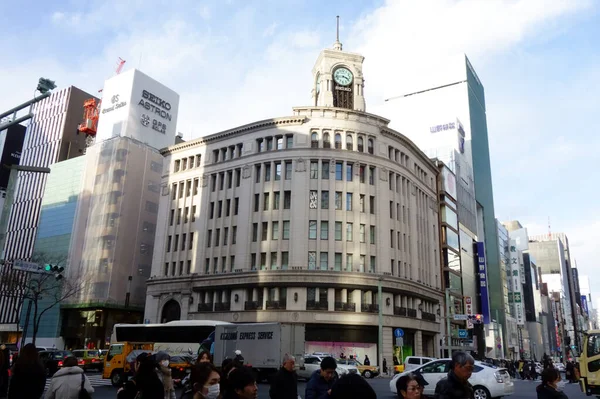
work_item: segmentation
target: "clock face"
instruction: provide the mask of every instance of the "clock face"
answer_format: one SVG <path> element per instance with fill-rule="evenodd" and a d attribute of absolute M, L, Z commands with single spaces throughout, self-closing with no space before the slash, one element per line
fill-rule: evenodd
<path fill-rule="evenodd" d="M 337 69 L 336 69 L 334 73 L 334 78 L 335 82 L 343 86 L 346 86 L 352 83 L 353 77 L 351 71 L 346 68 L 342 67 Z"/>

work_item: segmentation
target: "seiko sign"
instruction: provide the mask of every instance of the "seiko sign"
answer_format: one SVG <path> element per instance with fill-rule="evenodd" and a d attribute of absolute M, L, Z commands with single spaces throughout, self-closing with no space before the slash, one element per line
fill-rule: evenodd
<path fill-rule="evenodd" d="M 166 111 L 171 111 L 171 104 L 155 95 L 143 89 L 142 93 L 142 97 L 138 104 L 146 109 L 151 111 L 152 113 L 157 114 L 166 120 L 171 121 L 172 117 L 170 113 Z"/>

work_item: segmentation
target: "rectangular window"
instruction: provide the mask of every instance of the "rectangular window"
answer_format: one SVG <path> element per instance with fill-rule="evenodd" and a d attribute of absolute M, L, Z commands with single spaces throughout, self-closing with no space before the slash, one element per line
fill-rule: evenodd
<path fill-rule="evenodd" d="M 347 223 L 346 226 L 346 241 L 350 241 L 349 242 L 353 241 L 353 223 Z"/>
<path fill-rule="evenodd" d="M 320 270 L 328 270 L 328 253 L 326 252 L 321 252 L 320 255 Z"/>
<path fill-rule="evenodd" d="M 181 162 L 180 160 L 175 160 L 174 167 L 174 172 L 178 172 L 180 170 L 180 166 Z"/>
<path fill-rule="evenodd" d="M 182 214 L 182 208 L 178 208 L 177 213 L 177 223 L 178 225 L 181 224 Z"/>
<path fill-rule="evenodd" d="M 329 191 L 322 191 L 321 194 L 321 209 L 329 209 Z"/>
<path fill-rule="evenodd" d="M 226 259 L 227 259 L 224 255 L 221 259 L 221 267 L 222 273 L 226 273 Z"/>
<path fill-rule="evenodd" d="M 181 250 L 184 251 L 186 246 L 187 240 L 187 236 L 184 232 L 184 234 L 182 234 L 181 246 Z"/>
<path fill-rule="evenodd" d="M 346 193 L 346 211 L 352 211 L 353 194 L 351 193 Z"/>
<path fill-rule="evenodd" d="M 315 220 L 310 220 L 309 223 L 309 239 L 316 240 L 317 236 L 317 221 Z"/>
<path fill-rule="evenodd" d="M 224 228 L 223 241 L 223 245 L 226 246 L 228 245 L 228 242 L 229 228 L 227 227 Z"/>
<path fill-rule="evenodd" d="M 193 195 L 198 195 L 199 179 L 197 178 L 196 177 L 193 181 Z"/>
<path fill-rule="evenodd" d="M 269 151 L 273 150 L 273 140 L 272 138 L 268 138 L 266 139 L 267 145 L 267 151 Z"/>
<path fill-rule="evenodd" d="M 275 163 L 275 181 L 277 181 L 281 180 L 282 170 L 282 165 L 279 161 L 278 163 Z"/>
<path fill-rule="evenodd" d="M 233 184 L 233 171 L 228 171 L 227 174 L 227 187 L 228 189 L 232 188 Z"/>
<path fill-rule="evenodd" d="M 265 211 L 269 210 L 269 199 L 270 201 L 269 193 L 264 193 L 263 196 L 263 210 Z"/>
<path fill-rule="evenodd" d="M 213 219 L 214 215 L 215 205 L 214 201 L 212 202 L 210 202 L 209 209 L 209 219 Z"/>
<path fill-rule="evenodd" d="M 213 259 L 213 272 L 214 274 L 218 273 L 218 259 L 219 258 L 215 257 Z"/>
<path fill-rule="evenodd" d="M 171 189 L 172 195 L 172 200 L 176 200 L 177 198 L 177 183 L 173 183 L 172 186 L 172 191 Z"/>
<path fill-rule="evenodd" d="M 366 242 L 365 237 L 365 226 L 364 224 L 360 224 L 359 229 L 359 238 L 361 243 L 365 243 Z"/>
<path fill-rule="evenodd" d="M 346 180 L 348 181 L 352 181 L 353 179 L 353 164 L 348 163 L 346 166 Z"/>
<path fill-rule="evenodd" d="M 289 240 L 290 236 L 290 221 L 283 221 L 283 232 L 282 239 L 287 240 Z"/>
<path fill-rule="evenodd" d="M 374 196 L 370 196 L 369 199 L 369 206 L 370 212 L 371 214 L 375 214 L 375 198 Z"/>
<path fill-rule="evenodd" d="M 172 226 L 173 226 L 174 218 L 175 214 L 175 210 L 173 209 L 171 209 L 170 214 L 169 221 L 169 225 Z"/>
<path fill-rule="evenodd" d="M 224 172 L 220 172 L 222 173 L 219 173 L 219 190 L 223 190 L 224 186 L 225 179 L 225 175 Z"/>
<path fill-rule="evenodd" d="M 271 180 L 271 164 L 269 163 L 265 163 L 264 166 L 265 166 L 264 177 L 264 181 L 267 182 Z"/>
<path fill-rule="evenodd" d="M 343 180 L 343 162 L 336 162 L 335 167 L 335 176 L 337 181 L 339 181 Z"/>
<path fill-rule="evenodd" d="M 182 159 L 182 171 L 187 169 L 187 158 L 183 158 L 185 159 Z"/>
<path fill-rule="evenodd" d="M 254 254 L 251 254 L 251 270 L 256 270 L 256 254 L 252 253 Z"/>
<path fill-rule="evenodd" d="M 363 213 L 365 212 L 365 196 L 364 194 L 360 194 L 359 200 L 360 212 Z"/>
<path fill-rule="evenodd" d="M 216 188 L 216 184 L 217 178 L 216 174 L 212 174 L 211 177 L 210 186 L 211 184 L 211 192 L 215 192 Z"/>
<path fill-rule="evenodd" d="M 286 148 L 289 149 L 293 148 L 293 135 L 286 135 Z"/>
<path fill-rule="evenodd" d="M 234 272 L 235 266 L 235 256 L 233 255 L 231 256 L 230 257 L 230 272 Z"/>
<path fill-rule="evenodd" d="M 184 190 L 185 186 L 184 188 L 184 182 L 180 182 L 179 185 L 179 192 L 178 196 L 180 199 L 183 198 Z"/>
<path fill-rule="evenodd" d="M 370 244 L 375 244 L 375 226 L 370 226 L 370 232 L 369 230 L 370 238 Z"/>
<path fill-rule="evenodd" d="M 346 271 L 350 271 L 349 272 L 353 271 L 353 255 L 351 254 L 347 254 L 346 257 Z"/>
<path fill-rule="evenodd" d="M 166 252 L 170 252 L 171 248 L 172 241 L 172 237 L 170 234 L 168 237 Z"/>
<path fill-rule="evenodd" d="M 194 222 L 195 222 L 196 218 L 196 205 L 194 205 L 192 206 L 191 221 Z"/>
<path fill-rule="evenodd" d="M 231 200 L 232 199 L 228 199 L 226 200 L 225 211 L 225 216 L 228 217 L 230 216 Z"/>
<path fill-rule="evenodd" d="M 374 273 L 376 269 L 376 257 L 374 256 L 370 256 L 370 260 L 369 271 L 370 273 Z"/>
<path fill-rule="evenodd" d="M 278 268 L 277 257 L 277 252 L 271 252 L 270 257 L 270 268 L 271 270 L 275 270 Z"/>
<path fill-rule="evenodd" d="M 262 222 L 261 239 L 262 241 L 266 241 L 268 237 L 268 222 Z"/>
<path fill-rule="evenodd" d="M 239 209 L 239 197 L 235 197 L 237 198 L 234 198 L 234 215 L 238 215 Z"/>
<path fill-rule="evenodd" d="M 215 234 L 215 246 L 219 246 L 220 244 L 220 229 L 216 229 Z"/>
<path fill-rule="evenodd" d="M 256 183 L 260 183 L 261 175 L 261 165 L 259 164 L 257 165 L 255 165 L 255 170 L 256 174 L 255 181 Z"/>
<path fill-rule="evenodd" d="M 273 205 L 273 210 L 279 210 L 280 198 L 280 193 L 281 192 L 278 191 L 274 192 Z"/>
<path fill-rule="evenodd" d="M 323 240 L 328 240 L 328 221 L 321 221 L 320 235 L 320 239 Z"/>
<path fill-rule="evenodd" d="M 316 268 L 316 252 L 310 251 L 312 252 L 308 252 L 308 269 L 311 270 L 315 270 Z"/>
<path fill-rule="evenodd" d="M 239 169 L 235 169 L 235 187 L 239 187 L 240 186 L 241 174 L 241 169 L 237 168 Z"/>
<path fill-rule="evenodd" d="M 210 270 L 210 258 L 206 258 L 205 261 L 205 274 L 209 274 Z"/>
<path fill-rule="evenodd" d="M 222 200 L 219 200 L 217 204 L 217 218 L 221 218 L 222 214 L 223 203 Z"/>
<path fill-rule="evenodd" d="M 278 240 L 279 238 L 279 222 L 277 221 L 273 221 L 272 224 L 272 240 Z"/>
<path fill-rule="evenodd" d="M 281 270 L 286 270 L 288 269 L 289 257 L 289 253 L 287 252 L 282 252 L 281 255 Z"/>
<path fill-rule="evenodd" d="M 260 194 L 254 194 L 254 212 L 258 212 L 260 207 Z"/>
<path fill-rule="evenodd" d="M 330 162 L 328 161 L 322 161 L 322 179 L 329 179 L 330 167 Z"/>
<path fill-rule="evenodd" d="M 343 270 L 342 269 L 342 253 L 335 253 L 334 260 L 334 270 L 339 271 Z"/>
<path fill-rule="evenodd" d="M 291 180 L 292 178 L 292 161 L 286 161 L 285 164 L 285 180 Z"/>
<path fill-rule="evenodd" d="M 253 223 L 252 237 L 252 241 L 255 242 L 257 241 L 258 237 L 258 223 Z"/>
<path fill-rule="evenodd" d="M 260 270 L 266 270 L 267 258 L 266 260 L 267 254 L 263 252 L 263 253 L 260 254 Z"/>
<path fill-rule="evenodd" d="M 342 239 L 342 227 L 343 229 L 342 222 L 335 221 L 335 240 L 337 241 L 341 241 Z"/>
<path fill-rule="evenodd" d="M 335 209 L 338 210 L 342 210 L 342 197 L 343 193 L 341 192 L 335 192 Z"/>
<path fill-rule="evenodd" d="M 231 241 L 232 245 L 236 244 L 237 238 L 237 226 L 233 226 L 232 229 L 232 239 Z"/>
<path fill-rule="evenodd" d="M 389 204 L 389 215 L 390 219 L 392 219 L 393 221 L 394 215 L 393 217 L 394 205 L 393 201 L 390 201 Z"/>
<path fill-rule="evenodd" d="M 375 177 L 375 167 L 369 167 L 369 183 L 370 185 L 374 185 Z"/>
<path fill-rule="evenodd" d="M 192 192 L 192 181 L 190 180 L 189 179 L 186 183 L 186 197 L 190 197 Z"/>
<path fill-rule="evenodd" d="M 179 276 L 183 275 L 184 262 L 182 261 L 180 261 L 179 266 L 179 270 L 178 274 Z"/>
<path fill-rule="evenodd" d="M 394 230 L 390 230 L 390 247 L 393 248 L 394 248 L 395 234 Z"/>
<path fill-rule="evenodd" d="M 366 169 L 365 165 L 360 165 L 359 168 L 359 179 L 360 183 L 365 183 L 365 169 Z"/>
<path fill-rule="evenodd" d="M 365 270 L 365 263 L 366 259 L 365 255 L 360 255 L 359 262 L 359 272 L 364 272 Z"/>
<path fill-rule="evenodd" d="M 290 209 L 291 207 L 291 191 L 284 191 L 284 209 Z"/>
<path fill-rule="evenodd" d="M 188 249 L 191 250 L 193 249 L 193 242 L 194 234 L 192 231 L 189 236 L 189 245 Z"/>
<path fill-rule="evenodd" d="M 173 252 L 174 251 L 178 251 L 179 249 L 179 235 L 175 235 L 174 238 Z"/>
<path fill-rule="evenodd" d="M 318 179 L 318 161 L 311 161 L 310 164 L 310 179 Z"/>

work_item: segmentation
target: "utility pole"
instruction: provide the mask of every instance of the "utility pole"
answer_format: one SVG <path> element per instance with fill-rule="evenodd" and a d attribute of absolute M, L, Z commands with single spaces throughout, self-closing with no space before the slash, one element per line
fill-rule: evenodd
<path fill-rule="evenodd" d="M 378 282 L 378 360 L 379 370 L 383 371 L 383 315 L 382 286 L 382 277 L 379 277 Z"/>
<path fill-rule="evenodd" d="M 11 109 L 0 114 L 0 131 L 4 130 L 13 125 L 18 124 L 32 118 L 34 116 L 31 112 L 31 106 L 36 103 L 50 96 L 50 91 L 56 88 L 55 82 L 44 78 L 39 78 L 38 85 L 35 91 L 40 91 L 41 95 L 23 103 L 18 106 Z M 17 112 L 27 107 L 30 107 L 29 112 L 25 115 L 17 118 Z M 11 119 L 5 123 L 1 123 L 1 120 L 12 115 Z"/>
<path fill-rule="evenodd" d="M 445 311 L 446 317 L 447 347 L 447 353 L 448 357 L 451 357 L 452 353 L 451 349 L 452 341 L 451 335 L 450 306 L 451 306 L 450 301 L 450 288 L 446 288 L 445 290 L 446 302 L 446 307 Z"/>

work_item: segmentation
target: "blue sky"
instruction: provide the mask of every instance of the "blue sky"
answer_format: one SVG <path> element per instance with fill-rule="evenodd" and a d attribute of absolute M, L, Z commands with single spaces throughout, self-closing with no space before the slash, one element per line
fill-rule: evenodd
<path fill-rule="evenodd" d="M 466 52 L 486 89 L 496 213 L 499 220 L 518 219 L 534 234 L 547 232 L 547 218 L 551 219 L 552 231 L 567 233 L 581 274 L 591 275 L 592 287 L 600 287 L 600 274 L 594 276 L 600 239 L 600 215 L 598 175 L 595 168 L 600 139 L 595 126 L 600 103 L 596 90 L 600 87 L 600 50 L 596 47 L 600 32 L 599 3 L 591 0 L 423 1 L 302 1 L 298 0 L 154 1 L 67 1 L 48 2 L 28 1 L 5 3 L 0 19 L 0 88 L 0 109 L 6 109 L 30 97 L 39 76 L 55 79 L 60 87 L 74 85 L 95 94 L 113 72 L 118 56 L 126 60 L 126 68 L 137 67 L 181 94 L 178 129 L 189 139 L 260 119 L 291 114 L 291 107 L 310 103 L 311 69 L 321 48 L 330 47 L 335 39 L 335 15 L 341 15 L 341 38 L 345 50 L 364 53 L 367 106 L 377 106 L 385 97 L 400 91 L 410 76 L 388 77 L 392 69 L 434 60 L 458 52 Z"/>

